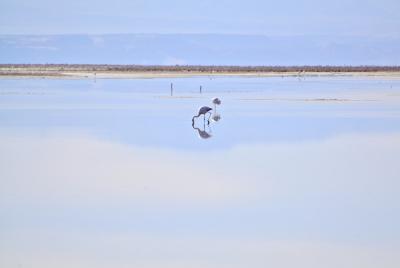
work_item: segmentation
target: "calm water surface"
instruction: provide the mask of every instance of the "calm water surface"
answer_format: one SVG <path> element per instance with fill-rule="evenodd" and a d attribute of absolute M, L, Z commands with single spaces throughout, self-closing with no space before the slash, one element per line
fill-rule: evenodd
<path fill-rule="evenodd" d="M 109 79 L 94 80 L 0 79 L 0 267 L 183 267 L 393 267 L 400 267 L 400 79 L 336 77 L 281 78 L 202 77 L 202 78 L 113 80 Z M 207 124 L 199 117 L 192 128 L 192 119 L 200 106 L 211 105 L 211 98 L 216 96 L 223 100 L 217 111 L 221 119 Z M 174 88 L 171 96 L 170 83 Z"/>

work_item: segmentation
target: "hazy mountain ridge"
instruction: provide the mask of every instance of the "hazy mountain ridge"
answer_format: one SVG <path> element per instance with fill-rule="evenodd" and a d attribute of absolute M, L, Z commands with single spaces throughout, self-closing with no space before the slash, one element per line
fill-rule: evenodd
<path fill-rule="evenodd" d="M 180 64 L 199 65 L 400 65 L 400 38 L 392 37 L 342 37 L 306 36 L 285 36 L 237 35 L 203 34 L 113 34 L 111 35 L 0 35 L 0 63 L 55 63 L 78 64 L 115 64 L 170 65 Z"/>

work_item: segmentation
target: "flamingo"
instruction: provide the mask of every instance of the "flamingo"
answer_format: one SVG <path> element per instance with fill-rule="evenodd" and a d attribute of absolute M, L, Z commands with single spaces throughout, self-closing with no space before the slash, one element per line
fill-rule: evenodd
<path fill-rule="evenodd" d="M 217 111 L 216 110 L 216 106 L 221 104 L 221 100 L 218 98 L 216 97 L 212 99 L 212 103 L 214 104 L 214 109 L 216 113 Z"/>
<path fill-rule="evenodd" d="M 200 108 L 198 112 L 198 115 L 193 116 L 192 121 L 192 125 L 194 125 L 194 118 L 197 118 L 201 116 L 202 114 L 204 117 L 204 123 L 205 121 L 205 116 L 208 112 L 209 114 L 208 120 L 208 124 L 210 123 L 209 120 L 211 116 L 211 112 L 209 112 L 213 109 L 207 106 L 204 106 Z"/>

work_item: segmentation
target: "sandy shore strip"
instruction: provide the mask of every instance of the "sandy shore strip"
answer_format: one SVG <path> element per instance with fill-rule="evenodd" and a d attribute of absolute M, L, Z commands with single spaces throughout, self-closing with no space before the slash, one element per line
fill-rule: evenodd
<path fill-rule="evenodd" d="M 0 78 L 51 78 L 58 79 L 62 78 L 67 79 L 141 79 L 164 78 L 206 77 L 227 77 L 231 76 L 248 77 L 319 77 L 342 76 L 350 77 L 354 76 L 361 77 L 375 77 L 393 79 L 400 79 L 400 67 L 315 67 L 309 66 L 301 67 L 248 67 L 226 66 L 131 66 L 89 65 L 18 65 L 0 64 Z"/>
<path fill-rule="evenodd" d="M 309 73 L 305 72 L 300 75 L 296 73 L 275 73 L 277 72 L 269 73 L 202 73 L 169 72 L 103 72 L 98 73 L 78 72 L 4 72 L 0 71 L 0 79 L 9 78 L 27 78 L 68 79 L 142 79 L 165 78 L 177 78 L 200 77 L 280 77 L 331 77 L 335 76 L 340 77 L 363 77 L 395 79 L 400 79 L 400 72 L 327 72 Z"/>

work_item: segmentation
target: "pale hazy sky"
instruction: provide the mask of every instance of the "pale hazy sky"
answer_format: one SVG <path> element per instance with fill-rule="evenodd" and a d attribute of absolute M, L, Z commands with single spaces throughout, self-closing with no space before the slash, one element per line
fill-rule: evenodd
<path fill-rule="evenodd" d="M 400 32 L 400 17 L 397 13 L 400 9 L 400 2 L 396 0 L 344 0 L 328 1 L 306 0 L 289 0 L 275 1 L 253 0 L 241 1 L 229 0 L 172 0 L 168 1 L 154 0 L 116 0 L 112 1 L 100 0 L 89 0 L 85 1 L 73 0 L 0 0 L 0 34 L 30 34 L 105 33 L 223 33 L 296 35 L 307 34 L 389 36 L 398 36 Z"/>

